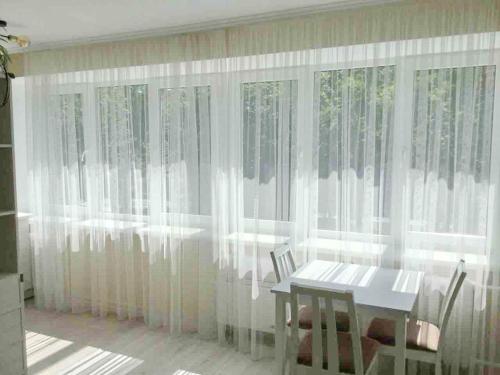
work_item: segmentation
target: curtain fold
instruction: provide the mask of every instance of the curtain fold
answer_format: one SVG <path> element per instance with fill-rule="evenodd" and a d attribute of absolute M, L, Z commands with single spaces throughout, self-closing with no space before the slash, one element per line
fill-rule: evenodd
<path fill-rule="evenodd" d="M 250 353 L 254 359 L 273 354 L 274 300 L 269 290 L 276 281 L 268 252 L 286 243 L 291 244 L 298 265 L 316 258 L 354 263 L 421 270 L 426 275 L 416 314 L 421 318 L 435 321 L 449 277 L 459 259 L 465 258 L 469 277 L 454 312 L 444 364 L 449 374 L 458 374 L 479 358 L 498 363 L 498 276 L 499 268 L 498 211 L 500 151 L 500 3 L 485 1 L 409 1 L 204 32 L 138 41 L 109 43 L 30 53 L 26 56 L 27 146 L 37 307 L 69 311 L 91 311 L 96 315 L 116 314 L 120 319 L 143 318 L 151 327 L 165 327 L 173 334 L 195 332 Z"/>

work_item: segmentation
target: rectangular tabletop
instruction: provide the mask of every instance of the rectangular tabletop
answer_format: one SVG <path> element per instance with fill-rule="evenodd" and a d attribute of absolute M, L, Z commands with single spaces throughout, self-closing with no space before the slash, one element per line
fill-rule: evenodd
<path fill-rule="evenodd" d="M 376 309 L 392 310 L 397 312 L 410 313 L 414 307 L 424 273 L 420 272 L 361 265 L 315 260 L 301 267 L 289 277 L 272 288 L 272 293 L 290 293 L 290 283 L 294 282 L 314 287 L 318 287 L 336 290 L 352 290 L 356 304 Z"/>

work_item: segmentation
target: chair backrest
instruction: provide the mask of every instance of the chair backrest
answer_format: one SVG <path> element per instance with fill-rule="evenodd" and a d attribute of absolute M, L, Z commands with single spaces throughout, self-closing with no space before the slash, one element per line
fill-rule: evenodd
<path fill-rule="evenodd" d="M 296 270 L 296 267 L 291 250 L 288 244 L 274 250 L 270 252 L 273 264 L 273 265 L 277 280 L 279 282 L 286 278 Z"/>
<path fill-rule="evenodd" d="M 297 373 L 297 360 L 299 345 L 299 323 L 298 314 L 300 297 L 305 296 L 312 305 L 313 314 L 312 319 L 312 371 L 319 374 L 323 368 L 323 352 L 327 349 L 328 370 L 328 374 L 335 375 L 340 374 L 339 365 L 339 351 L 334 304 L 346 304 L 349 318 L 351 338 L 355 375 L 359 375 L 364 374 L 362 355 L 361 339 L 356 311 L 352 291 L 338 291 L 326 290 L 321 288 L 309 287 L 293 283 L 291 285 L 291 318 L 292 324 L 291 331 L 290 356 L 289 361 L 292 374 Z M 325 309 L 326 323 L 326 348 L 323 348 L 324 341 L 320 310 L 323 305 Z"/>
<path fill-rule="evenodd" d="M 465 260 L 460 260 L 453 274 L 446 292 L 439 316 L 439 320 L 438 324 L 440 329 L 440 335 L 438 347 L 438 351 L 442 348 L 442 344 L 444 344 L 444 338 L 446 329 L 448 325 L 449 319 L 456 299 L 459 293 L 466 275 L 465 268 Z"/>

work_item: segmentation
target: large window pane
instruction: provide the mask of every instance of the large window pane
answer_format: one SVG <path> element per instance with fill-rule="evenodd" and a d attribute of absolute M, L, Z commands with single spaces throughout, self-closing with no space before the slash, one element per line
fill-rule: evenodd
<path fill-rule="evenodd" d="M 130 85 L 128 86 L 102 87 L 97 89 L 97 97 L 99 121 L 98 136 L 101 147 L 101 162 L 104 166 L 104 196 L 108 206 L 106 209 L 116 213 L 123 213 L 142 214 L 147 212 L 147 167 L 149 158 L 148 151 L 148 116 L 147 85 Z"/>
<path fill-rule="evenodd" d="M 495 71 L 495 66 L 477 66 L 473 67 L 420 70 L 415 73 L 411 169 L 409 175 L 410 199 L 410 229 L 416 231 L 486 235 L 486 230 L 492 129 Z"/>
<path fill-rule="evenodd" d="M 245 217 L 275 220 L 291 220 L 291 189 L 293 181 L 293 171 L 295 167 L 295 155 L 297 112 L 297 81 L 244 82 L 241 86 L 242 106 L 243 140 L 243 163 L 245 207 Z"/>
<path fill-rule="evenodd" d="M 315 126 L 319 148 L 317 158 L 314 162 L 318 169 L 318 224 L 319 228 L 344 231 L 371 233 L 387 232 L 389 228 L 393 132 L 394 120 L 395 66 L 365 68 L 337 70 L 317 72 L 315 76 Z"/>
<path fill-rule="evenodd" d="M 210 215 L 211 209 L 211 174 L 210 169 L 211 151 L 210 147 L 211 139 L 210 87 L 206 86 L 194 87 L 170 88 L 160 90 L 161 146 L 162 164 L 164 168 L 164 174 L 162 194 L 166 197 L 164 211 L 181 213 Z"/>
<path fill-rule="evenodd" d="M 61 136 L 61 154 L 63 168 L 64 204 L 84 204 L 87 199 L 85 163 L 85 143 L 83 129 L 82 95 L 78 93 L 76 94 L 66 94 L 53 96 L 50 101 L 51 109 L 50 113 L 53 117 L 51 123 L 58 127 L 59 133 Z"/>

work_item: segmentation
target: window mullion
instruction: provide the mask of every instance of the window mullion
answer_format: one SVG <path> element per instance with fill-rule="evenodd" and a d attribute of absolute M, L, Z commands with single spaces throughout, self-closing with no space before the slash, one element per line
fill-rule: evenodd
<path fill-rule="evenodd" d="M 390 224 L 390 232 L 392 251 L 386 252 L 383 257 L 381 262 L 383 266 L 392 267 L 398 267 L 402 266 L 407 219 L 406 215 L 409 211 L 407 205 L 408 201 L 406 193 L 406 178 L 410 164 L 411 142 L 411 131 L 413 111 L 413 79 L 414 71 L 413 64 L 406 63 L 404 64 L 396 64 L 396 82 L 394 124 L 394 128 L 392 160 L 392 184 L 391 193 L 388 197 L 391 201 L 390 207 L 391 207 L 389 220 Z"/>

